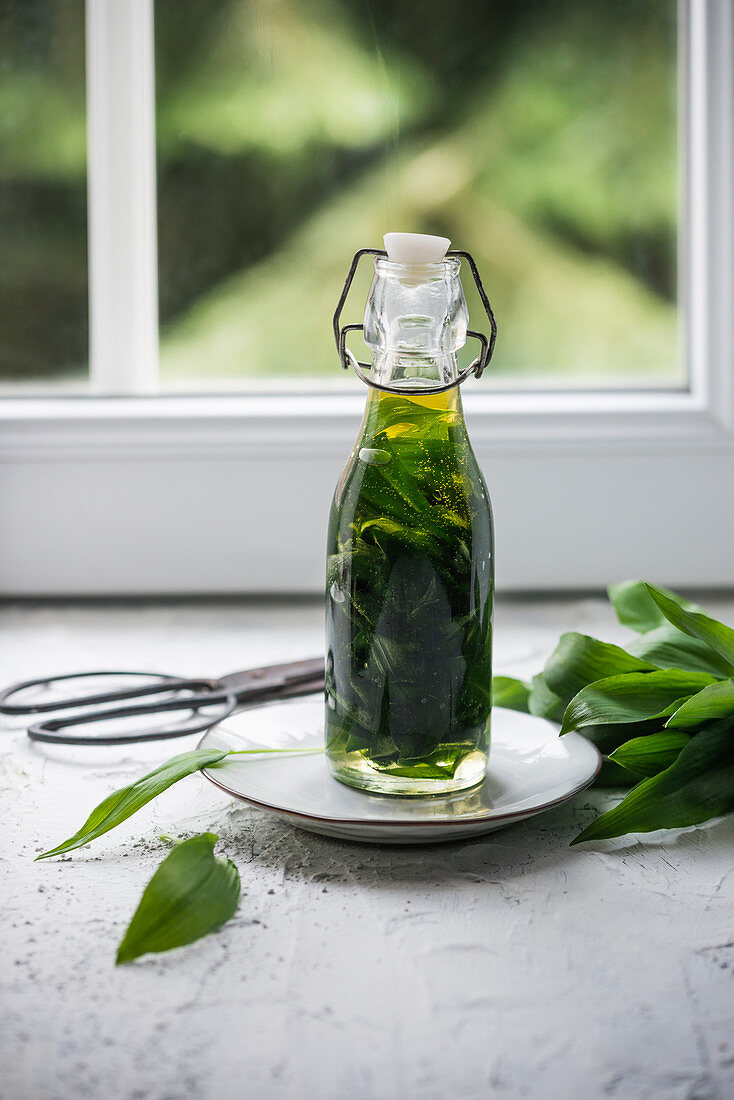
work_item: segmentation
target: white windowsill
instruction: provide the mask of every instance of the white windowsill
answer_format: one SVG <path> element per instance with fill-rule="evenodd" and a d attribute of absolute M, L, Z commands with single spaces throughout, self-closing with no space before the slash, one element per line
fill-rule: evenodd
<path fill-rule="evenodd" d="M 306 442 L 321 455 L 343 454 L 354 437 L 364 408 L 365 394 L 361 388 L 352 394 L 320 394 L 276 395 L 30 398 L 5 399 L 0 405 L 0 456 L 4 461 L 75 457 L 82 454 L 139 460 L 142 454 L 173 458 L 177 454 L 250 454 L 255 449 L 290 451 Z M 681 391 L 578 393 L 473 393 L 465 391 L 465 406 L 471 437 L 484 451 L 567 449 L 597 452 L 601 448 L 618 452 L 692 449 L 710 451 L 729 450 L 734 446 L 726 403 L 714 403 L 704 395 Z"/>

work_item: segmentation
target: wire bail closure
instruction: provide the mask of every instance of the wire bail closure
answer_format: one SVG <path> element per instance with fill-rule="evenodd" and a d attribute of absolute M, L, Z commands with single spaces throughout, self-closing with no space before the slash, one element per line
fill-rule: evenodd
<path fill-rule="evenodd" d="M 479 341 L 481 347 L 480 354 L 450 382 L 442 385 L 432 386 L 399 387 L 399 392 L 409 394 L 433 394 L 443 392 L 459 385 L 472 374 L 479 380 L 492 357 L 497 339 L 497 323 L 476 264 L 471 254 L 461 250 L 451 250 L 446 253 L 446 258 L 457 258 L 468 263 L 478 292 L 490 324 L 489 338 L 483 333 L 467 329 L 467 335 Z M 397 387 L 376 382 L 366 372 L 371 370 L 370 364 L 358 360 L 346 344 L 347 334 L 351 331 L 365 331 L 362 323 L 352 323 L 341 326 L 340 322 L 343 309 L 360 261 L 366 255 L 387 258 L 385 249 L 363 248 L 355 251 L 333 318 L 334 337 L 342 368 L 347 371 L 350 365 L 362 382 L 371 387 L 386 392 L 395 392 Z"/>

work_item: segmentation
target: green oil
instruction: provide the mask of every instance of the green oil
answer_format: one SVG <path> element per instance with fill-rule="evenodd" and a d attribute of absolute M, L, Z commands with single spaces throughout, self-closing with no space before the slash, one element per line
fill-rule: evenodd
<path fill-rule="evenodd" d="M 458 388 L 434 395 L 412 396 L 371 390 L 360 435 L 337 487 L 330 516 L 327 580 L 326 752 L 333 775 L 348 784 L 383 793 L 424 795 L 463 789 L 480 782 L 486 771 L 490 732 L 493 575 L 493 531 L 488 492 L 468 439 Z"/>

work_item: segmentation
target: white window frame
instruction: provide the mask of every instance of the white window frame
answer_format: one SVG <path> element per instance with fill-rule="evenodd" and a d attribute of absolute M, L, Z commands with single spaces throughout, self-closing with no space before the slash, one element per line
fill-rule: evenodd
<path fill-rule="evenodd" d="M 320 592 L 326 519 L 332 487 L 356 433 L 365 394 L 354 380 L 353 395 L 320 393 L 220 396 L 152 396 L 157 370 L 153 0 L 87 0 L 91 378 L 96 397 L 4 399 L 0 409 L 0 584 L 7 595 Z M 731 0 L 683 0 L 681 37 L 685 196 L 681 217 L 681 298 L 689 379 L 686 391 L 481 393 L 481 383 L 464 387 L 471 435 L 496 507 L 498 587 L 518 591 L 593 589 L 632 574 L 679 586 L 730 586 L 734 584 L 734 11 Z"/>

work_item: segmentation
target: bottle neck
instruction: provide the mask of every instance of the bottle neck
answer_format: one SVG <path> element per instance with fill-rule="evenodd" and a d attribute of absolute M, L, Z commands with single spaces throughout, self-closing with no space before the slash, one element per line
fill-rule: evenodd
<path fill-rule="evenodd" d="M 374 350 L 372 357 L 371 378 L 380 385 L 389 385 L 399 392 L 401 387 L 418 388 L 422 384 L 428 386 L 449 384 L 457 378 L 458 374 L 457 356 L 453 351 L 430 356 L 416 352 Z"/>
<path fill-rule="evenodd" d="M 372 379 L 380 385 L 393 388 L 451 384 L 458 375 L 456 355 L 466 342 L 468 314 L 459 273 L 459 259 L 450 258 L 437 263 L 419 264 L 392 262 L 378 256 L 375 261 L 375 274 L 366 305 L 363 328 L 364 341 L 372 352 Z"/>
<path fill-rule="evenodd" d="M 388 391 L 379 390 L 370 386 L 358 439 L 361 446 L 369 446 L 399 448 L 404 444 L 413 445 L 421 440 L 426 432 L 435 433 L 437 423 L 441 423 L 446 442 L 455 444 L 466 439 L 466 430 L 460 388 L 455 386 L 438 393 L 417 394 L 413 393 L 401 395 L 399 383 Z"/>

